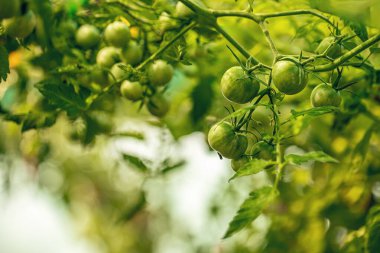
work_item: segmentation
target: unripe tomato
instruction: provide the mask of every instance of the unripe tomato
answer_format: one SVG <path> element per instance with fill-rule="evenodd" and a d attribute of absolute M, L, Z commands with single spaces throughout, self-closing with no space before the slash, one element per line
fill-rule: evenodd
<path fill-rule="evenodd" d="M 235 172 L 237 171 L 250 161 L 250 158 L 248 156 L 244 156 L 244 155 L 239 158 L 235 159 L 233 159 L 231 161 L 231 167 Z"/>
<path fill-rule="evenodd" d="M 106 68 L 110 68 L 116 63 L 120 60 L 120 53 L 118 49 L 114 47 L 105 47 L 101 49 L 100 49 L 96 57 L 96 61 L 99 66 Z"/>
<path fill-rule="evenodd" d="M 162 34 L 168 30 L 172 29 L 176 27 L 176 23 L 175 20 L 172 19 L 168 13 L 164 12 L 160 15 L 158 22 L 159 20 L 159 28 Z"/>
<path fill-rule="evenodd" d="M 122 67 L 126 65 L 122 63 L 117 63 L 113 65 L 110 71 L 110 75 L 109 78 L 111 83 L 114 82 L 119 82 L 124 80 L 128 77 L 127 73 Z"/>
<path fill-rule="evenodd" d="M 272 68 L 272 79 L 274 84 L 278 90 L 288 95 L 292 95 L 298 93 L 304 89 L 307 83 L 308 79 L 306 74 L 303 68 L 296 63 L 292 61 L 288 60 L 280 60 L 275 63 Z"/>
<path fill-rule="evenodd" d="M 9 18 L 10 18 L 19 14 L 20 8 L 20 1 L 18 0 L 0 0 L 0 19 Z"/>
<path fill-rule="evenodd" d="M 147 106 L 148 111 L 153 115 L 158 117 L 162 117 L 166 115 L 168 112 L 170 108 L 170 105 L 168 101 L 160 94 L 156 94 L 150 98 L 148 103 Z"/>
<path fill-rule="evenodd" d="M 99 42 L 101 38 L 99 30 L 94 26 L 92 25 L 86 24 L 84 25 L 83 25 L 77 30 L 75 38 L 78 45 L 84 48 L 91 48 L 97 45 Z"/>
<path fill-rule="evenodd" d="M 130 31 L 128 25 L 124 23 L 119 21 L 115 21 L 107 26 L 104 32 L 104 37 L 106 41 L 106 42 L 115 47 L 117 47 L 121 48 L 127 46 L 129 42 L 131 36 Z"/>
<path fill-rule="evenodd" d="M 234 66 L 226 71 L 223 76 L 221 80 L 221 90 L 223 95 L 229 100 L 236 103 L 243 104 L 248 102 L 252 100 L 257 94 L 259 90 L 260 86 L 259 82 L 257 80 L 250 78 L 240 66 Z"/>
<path fill-rule="evenodd" d="M 129 64 L 133 66 L 134 66 L 141 62 L 141 61 L 143 57 L 143 51 L 140 45 L 138 45 L 135 41 L 131 41 L 125 50 L 123 50 L 122 55 L 124 61 Z"/>
<path fill-rule="evenodd" d="M 3 24 L 5 31 L 6 34 L 14 38 L 17 38 L 22 39 L 26 37 L 32 33 L 36 25 L 36 19 L 35 14 L 30 9 L 26 14 L 22 16 L 18 16 L 11 18 L 3 20 Z"/>
<path fill-rule="evenodd" d="M 316 50 L 317 55 L 318 54 L 320 54 L 324 53 L 327 48 L 333 43 L 334 43 L 335 39 L 335 38 L 331 36 L 323 39 L 318 46 Z M 334 44 L 334 45 L 330 47 L 327 51 L 327 56 L 331 58 L 338 58 L 342 53 L 342 47 L 338 44 Z"/>
<path fill-rule="evenodd" d="M 314 88 L 311 94 L 311 103 L 313 107 L 330 106 L 334 106 L 338 107 L 340 104 L 342 99 L 340 93 L 333 88 L 329 85 L 323 83 L 321 84 L 320 84 Z"/>
<path fill-rule="evenodd" d="M 144 92 L 144 87 L 138 82 L 132 82 L 128 80 L 126 80 L 121 84 L 120 91 L 122 95 L 122 96 L 132 101 L 137 101 L 143 98 Z"/>
<path fill-rule="evenodd" d="M 173 75 L 173 67 L 169 64 L 166 62 L 162 60 L 158 60 L 151 64 L 148 70 L 148 78 L 152 85 L 157 86 L 162 86 L 166 84 L 172 79 Z"/>
<path fill-rule="evenodd" d="M 208 142 L 211 147 L 212 148 L 223 156 L 230 159 L 235 159 L 241 157 L 245 152 L 247 148 L 248 144 L 248 140 L 244 135 L 238 134 L 234 131 L 234 129 L 232 125 L 228 123 L 223 121 L 218 123 L 211 127 L 208 134 Z"/>

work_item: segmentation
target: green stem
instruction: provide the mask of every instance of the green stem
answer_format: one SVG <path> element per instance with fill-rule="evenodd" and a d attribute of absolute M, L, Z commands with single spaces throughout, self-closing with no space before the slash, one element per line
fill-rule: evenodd
<path fill-rule="evenodd" d="M 166 50 L 176 41 L 183 36 L 183 35 L 197 25 L 195 24 L 197 23 L 193 22 L 191 23 L 185 27 L 174 37 L 166 44 L 154 53 L 136 68 L 138 70 L 142 69 L 144 67 L 149 63 L 157 58 L 161 54 Z"/>
<path fill-rule="evenodd" d="M 323 72 L 330 71 L 341 65 L 358 54 L 380 41 L 380 34 L 376 34 L 368 40 L 357 46 L 340 57 L 331 62 L 332 63 L 312 67 L 310 70 L 314 72 Z"/>
<path fill-rule="evenodd" d="M 213 27 L 230 43 L 247 59 L 251 57 L 252 60 L 254 64 L 258 64 L 259 62 L 256 58 L 252 57 L 249 52 L 233 38 L 222 28 L 218 25 L 217 24 Z"/>
<path fill-rule="evenodd" d="M 265 22 L 260 22 L 259 24 L 261 29 L 263 32 L 269 45 L 270 45 L 271 50 L 274 56 L 275 59 L 279 53 L 271 37 L 269 32 L 264 23 Z"/>

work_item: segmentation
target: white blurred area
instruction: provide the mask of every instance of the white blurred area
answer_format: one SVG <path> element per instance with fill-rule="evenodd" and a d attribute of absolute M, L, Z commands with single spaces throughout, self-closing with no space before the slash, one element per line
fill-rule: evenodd
<path fill-rule="evenodd" d="M 102 252 L 76 232 L 74 221 L 61 201 L 37 186 L 31 175 L 27 175 L 24 162 L 11 163 L 18 167 L 12 175 L 12 187 L 10 191 L 1 190 L 0 199 L 0 253 L 98 253 Z M 203 231 L 209 223 L 207 217 L 208 204 L 217 187 L 222 181 L 226 182 L 231 173 L 225 161 L 220 160 L 216 154 L 209 152 L 204 137 L 201 133 L 197 133 L 183 138 L 173 147 L 175 153 L 184 158 L 187 162 L 184 168 L 173 174 L 164 182 L 160 179 L 147 181 L 145 185 L 148 197 L 148 209 L 153 213 L 155 209 L 168 208 L 174 219 L 179 221 L 180 225 L 194 235 Z M 131 140 L 120 140 L 112 143 L 110 153 L 116 153 L 122 151 L 144 156 L 155 153 L 159 147 L 157 135 L 162 134 L 162 130 L 156 128 L 156 132 L 150 129 L 147 141 L 142 142 Z M 183 242 L 176 245 L 175 240 L 166 240 L 163 235 L 157 246 L 157 252 L 175 252 L 184 247 Z M 224 230 L 211 232 L 211 240 L 219 240 Z M 2 173 L 8 163 L 0 163 Z M 157 198 L 157 194 L 162 196 Z"/>

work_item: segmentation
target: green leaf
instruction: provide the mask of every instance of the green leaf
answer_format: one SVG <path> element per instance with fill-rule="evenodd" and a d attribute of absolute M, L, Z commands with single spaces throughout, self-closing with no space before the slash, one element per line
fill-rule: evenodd
<path fill-rule="evenodd" d="M 368 129 L 361 140 L 356 146 L 352 154 L 352 164 L 360 164 L 365 160 L 370 142 L 371 137 L 375 127 L 374 123 L 372 126 L 368 128 Z"/>
<path fill-rule="evenodd" d="M 35 85 L 38 90 L 44 95 L 51 105 L 63 110 L 67 111 L 69 116 L 73 116 L 86 109 L 86 104 L 85 100 L 86 96 L 81 90 L 77 93 L 72 85 L 63 83 L 59 83 L 54 80 L 45 80 Z"/>
<path fill-rule="evenodd" d="M 323 115 L 329 113 L 339 110 L 339 108 L 332 106 L 325 106 L 321 107 L 317 107 L 298 112 L 294 110 L 291 111 L 292 115 L 291 118 L 296 118 L 300 116 L 308 116 L 315 117 Z"/>
<path fill-rule="evenodd" d="M 380 205 L 378 205 L 371 208 L 370 213 L 368 216 L 366 227 L 367 227 L 367 235 L 365 249 L 366 247 L 366 252 L 371 253 L 378 253 L 380 248 Z"/>
<path fill-rule="evenodd" d="M 237 178 L 254 174 L 256 174 L 276 164 L 276 162 L 274 161 L 257 159 L 253 159 L 247 163 L 237 171 L 234 175 L 229 181 L 230 181 Z"/>
<path fill-rule="evenodd" d="M 123 154 L 123 158 L 128 162 L 136 169 L 137 169 L 142 172 L 146 172 L 150 170 L 149 169 L 145 163 L 139 158 L 135 156 L 127 154 Z"/>
<path fill-rule="evenodd" d="M 191 96 L 193 103 L 193 107 L 191 111 L 191 119 L 194 124 L 199 122 L 208 112 L 211 107 L 214 95 L 214 92 L 212 88 L 212 84 L 215 80 L 215 77 L 208 76 L 208 77 L 201 78 L 200 82 L 199 83 L 194 89 L 191 94 Z"/>
<path fill-rule="evenodd" d="M 277 193 L 273 192 L 271 186 L 266 186 L 250 193 L 249 197 L 246 199 L 240 207 L 237 213 L 229 224 L 228 229 L 224 236 L 224 238 L 230 237 L 234 234 L 241 230 L 245 227 L 253 222 L 261 213 L 264 208 L 273 200 Z"/>
<path fill-rule="evenodd" d="M 288 162 L 299 165 L 303 163 L 311 161 L 315 161 L 325 163 L 327 162 L 338 163 L 339 161 L 332 157 L 321 151 L 314 151 L 304 154 L 300 155 L 296 154 L 290 154 L 285 156 L 285 160 Z"/>
<path fill-rule="evenodd" d="M 0 84 L 2 81 L 6 81 L 8 73 L 10 73 L 9 64 L 8 53 L 5 47 L 1 46 L 0 47 Z"/>

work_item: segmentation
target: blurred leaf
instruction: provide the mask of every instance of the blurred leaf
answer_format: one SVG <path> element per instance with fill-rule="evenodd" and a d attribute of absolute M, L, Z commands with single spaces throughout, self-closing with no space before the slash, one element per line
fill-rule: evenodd
<path fill-rule="evenodd" d="M 8 73 L 10 73 L 9 64 L 8 53 L 5 47 L 1 46 L 0 47 L 0 84 L 2 81 L 6 81 Z"/>
<path fill-rule="evenodd" d="M 186 164 L 186 162 L 185 161 L 181 161 L 173 164 L 168 164 L 168 165 L 163 167 L 161 171 L 161 174 L 166 174 L 180 168 Z"/>
<path fill-rule="evenodd" d="M 369 39 L 368 34 L 366 26 L 362 23 L 353 22 L 348 20 L 345 20 L 345 24 L 349 26 L 362 41 L 365 41 Z"/>
<path fill-rule="evenodd" d="M 367 229 L 367 233 L 366 244 L 365 246 L 368 253 L 378 253 L 380 248 L 380 205 L 378 205 L 371 208 L 369 216 L 367 220 L 367 224 L 366 225 Z"/>
<path fill-rule="evenodd" d="M 149 169 L 145 163 L 139 158 L 135 156 L 127 154 L 123 154 L 123 159 L 130 163 L 134 168 L 142 172 L 148 172 L 149 170 Z"/>
<path fill-rule="evenodd" d="M 191 96 L 193 103 L 193 107 L 191 111 L 191 119 L 194 124 L 199 122 L 208 112 L 212 104 L 214 96 L 214 92 L 212 88 L 212 83 L 214 82 L 215 78 L 216 77 L 210 76 L 206 76 L 208 77 L 204 77 L 200 78 L 200 82 L 199 83 L 194 89 L 191 94 Z"/>
<path fill-rule="evenodd" d="M 356 146 L 352 154 L 352 163 L 355 164 L 360 164 L 365 160 L 370 142 L 371 137 L 373 132 L 375 129 L 375 125 L 373 124 L 372 126 L 368 128 L 368 129 L 361 140 Z"/>
<path fill-rule="evenodd" d="M 274 161 L 269 160 L 253 159 L 247 163 L 237 171 L 234 175 L 230 180 L 230 181 L 237 178 L 254 174 L 256 174 L 276 164 L 276 162 Z"/>
<path fill-rule="evenodd" d="M 145 193 L 143 192 L 142 192 L 137 202 L 131 207 L 124 211 L 122 215 L 119 219 L 119 221 L 129 221 L 145 207 L 146 203 Z"/>
<path fill-rule="evenodd" d="M 43 113 L 44 112 L 34 112 L 32 111 L 25 115 L 25 116 L 22 123 L 22 132 L 32 129 L 49 127 L 53 125 L 56 121 L 56 115 Z"/>
<path fill-rule="evenodd" d="M 314 151 L 304 154 L 300 155 L 296 154 L 291 154 L 285 155 L 285 160 L 288 162 L 299 165 L 306 162 L 311 161 L 315 161 L 325 163 L 327 162 L 338 163 L 339 161 L 332 157 L 321 151 Z"/>
<path fill-rule="evenodd" d="M 76 115 L 80 112 L 86 109 L 85 95 L 80 90 L 78 94 L 72 85 L 63 83 L 59 83 L 54 80 L 45 80 L 35 85 L 38 90 L 45 96 L 49 103 L 68 112 L 69 115 Z"/>
<path fill-rule="evenodd" d="M 249 198 L 246 199 L 240 207 L 237 213 L 233 219 L 229 224 L 229 227 L 227 231 L 224 236 L 224 238 L 230 237 L 234 234 L 241 230 L 245 227 L 253 222 L 261 213 L 264 208 L 272 201 L 276 194 L 272 191 L 272 187 L 268 186 L 256 190 L 250 193 Z"/>

